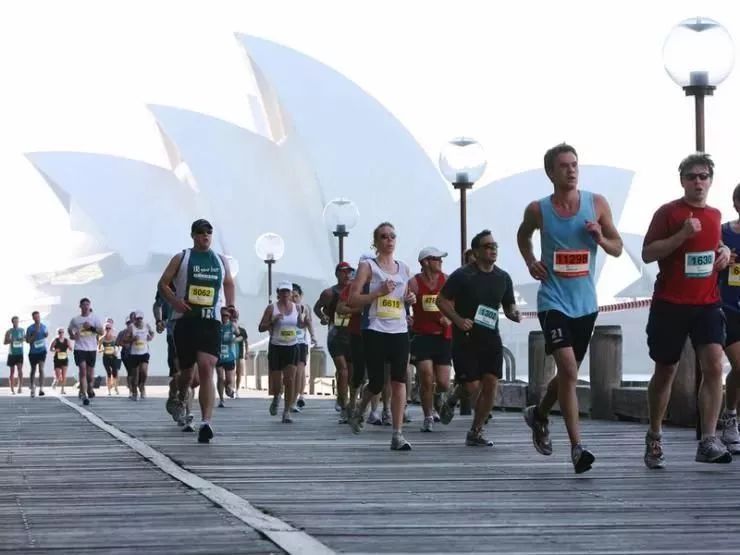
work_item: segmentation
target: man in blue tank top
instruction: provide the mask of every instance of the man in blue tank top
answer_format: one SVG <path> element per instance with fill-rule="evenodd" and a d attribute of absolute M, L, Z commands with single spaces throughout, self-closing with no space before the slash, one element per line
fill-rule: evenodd
<path fill-rule="evenodd" d="M 29 352 L 28 356 L 30 368 L 29 381 L 30 396 L 35 398 L 35 375 L 38 368 L 39 380 L 39 396 L 44 396 L 43 386 L 44 378 L 44 367 L 47 349 L 46 339 L 48 335 L 47 327 L 41 322 L 39 311 L 32 311 L 33 324 L 26 329 L 26 340 L 29 344 Z"/>
<path fill-rule="evenodd" d="M 578 158 L 574 147 L 563 143 L 548 150 L 544 157 L 544 169 L 554 188 L 554 194 L 528 204 L 517 235 L 518 246 L 532 277 L 540 282 L 537 299 L 538 315 L 545 338 L 546 353 L 554 356 L 557 371 L 539 404 L 528 407 L 524 412 L 525 421 L 532 430 L 533 445 L 543 455 L 552 455 L 552 445 L 549 437 L 548 416 L 555 403 L 559 402 L 571 444 L 571 457 L 577 474 L 589 470 L 595 457 L 581 445 L 576 390 L 578 368 L 586 353 L 598 311 L 594 274 L 596 253 L 599 246 L 609 255 L 618 256 L 622 253 L 622 241 L 614 224 L 609 205 L 604 197 L 578 188 Z M 532 241 L 534 231 L 539 229 L 541 242 L 541 258 L 535 256 Z"/>
<path fill-rule="evenodd" d="M 23 362 L 23 345 L 25 333 L 23 328 L 19 327 L 19 319 L 16 315 L 11 318 L 12 328 L 6 331 L 4 339 L 4 344 L 9 346 L 7 361 L 7 365 L 9 369 L 9 383 L 12 395 L 16 395 L 16 388 L 15 384 L 17 383 L 17 392 L 22 393 L 22 382 L 23 376 L 22 372 Z M 15 374 L 16 368 L 18 373 L 17 382 L 15 380 Z"/>
<path fill-rule="evenodd" d="M 213 227 L 207 220 L 199 219 L 191 224 L 192 247 L 173 256 L 158 283 L 158 290 L 172 309 L 175 322 L 173 334 L 180 374 L 178 382 L 178 405 L 173 416 L 178 422 L 184 418 L 186 403 L 193 380 L 196 363 L 198 368 L 198 380 L 200 384 L 199 399 L 202 420 L 199 427 L 198 443 L 209 443 L 214 435 L 211 423 L 215 397 L 213 374 L 221 352 L 221 324 L 219 320 L 221 307 L 225 306 L 233 316 L 239 314 L 234 306 L 235 296 L 235 284 L 226 259 L 211 249 Z M 171 287 L 173 282 L 175 287 L 174 292 Z"/>

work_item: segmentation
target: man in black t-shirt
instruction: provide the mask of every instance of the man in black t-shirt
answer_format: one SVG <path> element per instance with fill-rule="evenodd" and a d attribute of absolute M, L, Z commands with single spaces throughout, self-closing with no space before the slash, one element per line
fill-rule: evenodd
<path fill-rule="evenodd" d="M 471 397 L 475 407 L 474 417 L 471 429 L 467 434 L 466 446 L 493 446 L 483 435 L 482 427 L 493 406 L 498 382 L 502 375 L 503 351 L 498 322 L 500 307 L 508 319 L 518 322 L 522 319 L 515 302 L 512 280 L 508 273 L 496 266 L 498 246 L 489 230 L 483 230 L 472 239 L 471 244 L 475 257 L 475 261 L 458 269 L 450 275 L 437 297 L 437 305 L 442 313 L 453 322 L 452 356 L 458 388 L 441 406 L 440 417 L 442 424 L 451 422 L 459 395 L 463 394 Z"/>

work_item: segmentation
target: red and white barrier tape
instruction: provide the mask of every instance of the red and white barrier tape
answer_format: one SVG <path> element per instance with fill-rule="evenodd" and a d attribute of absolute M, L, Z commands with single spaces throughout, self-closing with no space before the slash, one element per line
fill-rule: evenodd
<path fill-rule="evenodd" d="M 610 312 L 614 312 L 632 309 L 648 307 L 651 303 L 651 299 L 643 299 L 639 300 L 603 305 L 598 307 L 599 313 Z M 522 311 L 521 314 L 523 318 L 536 318 L 538 313 L 535 311 Z"/>

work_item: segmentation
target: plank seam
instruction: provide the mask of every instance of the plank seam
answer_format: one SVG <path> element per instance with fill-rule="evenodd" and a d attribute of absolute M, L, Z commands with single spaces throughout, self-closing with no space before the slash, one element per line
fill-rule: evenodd
<path fill-rule="evenodd" d="M 60 402 L 75 410 L 91 423 L 126 445 L 167 474 L 223 508 L 242 522 L 268 537 L 271 541 L 291 555 L 333 555 L 335 552 L 312 536 L 277 518 L 260 511 L 243 498 L 226 489 L 216 485 L 185 469 L 175 463 L 171 458 L 142 441 L 103 420 L 95 414 L 58 395 Z"/>

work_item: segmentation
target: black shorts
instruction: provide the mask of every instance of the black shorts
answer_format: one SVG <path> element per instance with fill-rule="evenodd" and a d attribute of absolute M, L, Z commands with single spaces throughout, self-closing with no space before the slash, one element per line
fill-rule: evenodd
<path fill-rule="evenodd" d="M 9 367 L 18 365 L 22 366 L 23 362 L 23 355 L 13 355 L 9 354 L 7 357 L 7 366 Z"/>
<path fill-rule="evenodd" d="M 570 317 L 557 310 L 550 310 L 537 313 L 545 339 L 545 352 L 549 355 L 561 348 L 572 347 L 576 360 L 579 364 L 584 358 L 590 342 L 598 312 L 575 318 Z"/>
<path fill-rule="evenodd" d="M 368 390 L 375 394 L 382 392 L 385 380 L 385 363 L 390 364 L 390 381 L 406 383 L 409 351 L 409 338 L 408 333 L 385 333 L 367 329 L 362 332 L 363 345 L 368 378 Z"/>
<path fill-rule="evenodd" d="M 54 359 L 54 367 L 57 368 L 62 368 L 68 366 L 69 359 L 68 358 L 60 359 L 55 356 Z"/>
<path fill-rule="evenodd" d="M 301 363 L 305 365 L 308 359 L 308 344 L 304 343 L 298 343 L 298 358 L 297 363 Z"/>
<path fill-rule="evenodd" d="M 350 335 L 350 345 L 352 361 L 351 372 L 352 370 L 351 380 L 351 384 L 354 389 L 358 388 L 366 381 L 367 377 L 362 337 L 361 335 Z"/>
<path fill-rule="evenodd" d="M 196 364 L 198 351 L 219 358 L 221 349 L 221 322 L 214 319 L 191 318 L 185 317 L 177 320 L 175 324 L 173 333 L 174 337 L 175 351 L 180 369 L 190 369 Z"/>
<path fill-rule="evenodd" d="M 351 356 L 350 335 L 346 332 L 342 331 L 334 334 L 329 337 L 327 341 L 327 345 L 329 353 L 332 358 L 336 358 L 342 355 L 349 363 Z"/>
<path fill-rule="evenodd" d="M 38 353 L 29 353 L 28 356 L 29 364 L 32 366 L 38 364 L 43 365 L 46 359 L 46 351 Z"/>
<path fill-rule="evenodd" d="M 166 337 L 167 339 L 167 361 L 169 372 L 169 376 L 172 377 L 178 374 L 177 359 L 174 338 L 172 334 L 168 333 Z"/>
<path fill-rule="evenodd" d="M 137 368 L 141 364 L 149 364 L 150 356 L 149 352 L 144 354 L 130 354 L 128 358 L 129 368 Z"/>
<path fill-rule="evenodd" d="M 481 344 L 476 343 L 468 336 L 455 340 L 452 345 L 452 357 L 456 383 L 465 383 L 479 381 L 486 374 L 491 374 L 501 379 L 503 375 L 503 347 L 500 335 L 496 334 L 485 343 Z"/>
<path fill-rule="evenodd" d="M 733 310 L 724 309 L 723 311 L 726 319 L 726 337 L 725 346 L 728 347 L 734 343 L 740 341 L 740 312 Z"/>
<path fill-rule="evenodd" d="M 451 363 L 451 340 L 441 335 L 415 335 L 410 342 L 411 361 L 414 363 L 431 360 L 434 365 L 445 365 L 449 366 Z"/>
<path fill-rule="evenodd" d="M 277 345 L 270 343 L 268 349 L 268 367 L 270 372 L 282 371 L 287 366 L 293 365 L 294 366 L 297 364 L 299 352 L 298 344 L 288 346 L 284 345 Z"/>
<path fill-rule="evenodd" d="M 713 306 L 681 305 L 658 300 L 654 300 L 651 305 L 646 328 L 649 351 L 650 356 L 653 361 L 664 364 L 674 364 L 678 362 L 687 337 L 690 337 L 694 347 L 715 343 L 725 345 L 726 334 L 725 315 L 719 306 Z"/>
<path fill-rule="evenodd" d="M 94 368 L 96 361 L 96 351 L 88 351 L 74 350 L 74 358 L 75 364 L 79 367 L 83 362 L 90 368 Z"/>
<path fill-rule="evenodd" d="M 235 361 L 231 361 L 225 362 L 219 361 L 217 365 L 218 368 L 222 368 L 226 371 L 234 371 L 236 367 L 236 363 Z"/>
<path fill-rule="evenodd" d="M 114 355 L 103 355 L 103 365 L 106 371 L 107 377 L 117 377 L 120 369 L 121 363 L 121 359 L 119 359 Z"/>

